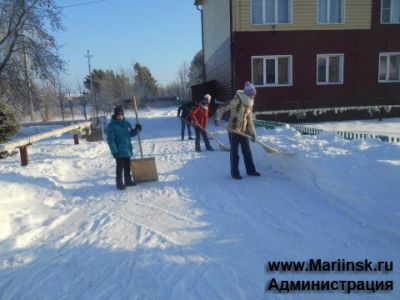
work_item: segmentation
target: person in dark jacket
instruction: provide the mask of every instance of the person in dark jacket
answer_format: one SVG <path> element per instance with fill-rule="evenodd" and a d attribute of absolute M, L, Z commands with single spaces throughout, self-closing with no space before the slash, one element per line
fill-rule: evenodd
<path fill-rule="evenodd" d="M 196 136 L 195 143 L 195 149 L 197 152 L 201 152 L 200 141 L 200 135 L 202 136 L 207 151 L 213 151 L 213 149 L 208 138 L 206 131 L 208 124 L 208 106 L 211 99 L 210 95 L 206 94 L 203 99 L 195 108 L 191 113 L 192 123 L 195 129 Z"/>
<path fill-rule="evenodd" d="M 179 106 L 178 110 L 177 115 L 181 120 L 181 140 L 184 140 L 185 131 L 185 127 L 187 127 L 188 134 L 189 136 L 189 140 L 193 140 L 191 132 L 191 120 L 190 113 L 194 106 L 194 103 L 190 101 Z"/>
<path fill-rule="evenodd" d="M 132 186 L 136 184 L 132 180 L 130 164 L 131 160 L 130 159 L 133 154 L 132 151 L 131 137 L 135 136 L 141 131 L 142 127 L 140 124 L 136 124 L 135 128 L 132 128 L 131 124 L 124 119 L 124 112 L 121 106 L 117 106 L 114 110 L 114 114 L 108 127 L 107 132 L 107 140 L 111 153 L 116 160 L 116 182 L 117 188 L 121 190 L 125 189 L 125 186 Z M 124 172 L 124 182 L 122 179 L 122 172 Z"/>

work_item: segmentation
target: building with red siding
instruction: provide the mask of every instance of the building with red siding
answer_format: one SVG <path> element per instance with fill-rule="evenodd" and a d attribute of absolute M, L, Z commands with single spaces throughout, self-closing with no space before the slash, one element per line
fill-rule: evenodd
<path fill-rule="evenodd" d="M 400 104 L 400 0 L 196 0 L 195 4 L 201 12 L 204 61 L 204 85 L 194 87 L 194 97 L 199 97 L 202 92 L 209 92 L 217 99 L 223 101 L 229 100 L 237 89 L 242 89 L 246 81 L 252 81 L 257 87 L 257 94 L 254 111 L 258 112 L 285 111 L 291 114 L 302 110 L 325 109 L 333 111 L 345 107 L 358 107 L 371 113 L 371 107 L 392 108 L 392 114 L 398 114 L 400 109 L 395 107 Z M 345 118 L 364 114 L 354 110 L 351 114 L 344 114 Z"/>

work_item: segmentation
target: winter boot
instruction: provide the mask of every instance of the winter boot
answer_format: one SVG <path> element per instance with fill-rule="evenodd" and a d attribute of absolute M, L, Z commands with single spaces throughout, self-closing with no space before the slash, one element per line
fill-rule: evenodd
<path fill-rule="evenodd" d="M 134 186 L 137 184 L 130 178 L 125 178 L 125 186 Z"/>
<path fill-rule="evenodd" d="M 259 172 L 255 171 L 247 174 L 250 176 L 261 176 L 261 174 Z"/>
<path fill-rule="evenodd" d="M 125 186 L 123 182 L 122 183 L 122 179 L 117 179 L 116 186 L 119 190 L 124 190 L 125 188 Z"/>
<path fill-rule="evenodd" d="M 236 175 L 232 175 L 232 178 L 239 180 L 243 178 L 238 174 L 234 174 Z"/>

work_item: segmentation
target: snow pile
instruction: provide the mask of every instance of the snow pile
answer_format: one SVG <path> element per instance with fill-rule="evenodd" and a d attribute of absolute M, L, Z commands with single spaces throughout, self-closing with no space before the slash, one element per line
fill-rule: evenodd
<path fill-rule="evenodd" d="M 329 133 L 317 136 L 302 136 L 291 129 L 281 128 L 274 131 L 257 128 L 260 139 L 270 145 L 298 153 L 293 156 L 266 154 L 257 144 L 252 144 L 256 166 L 263 176 L 258 178 L 246 176 L 243 161 L 240 167 L 244 180 L 236 181 L 229 176 L 229 153 L 220 151 L 195 153 L 193 141 L 180 141 L 180 123 L 175 109 L 141 111 L 145 154 L 156 157 L 160 181 L 138 185 L 121 192 L 115 189 L 114 162 L 104 141 L 73 146 L 71 135 L 42 141 L 30 147 L 31 164 L 23 168 L 19 166 L 19 156 L 0 160 L 0 299 L 7 299 L 313 299 L 396 299 L 400 297 L 396 284 L 400 279 L 398 263 L 400 259 L 400 204 L 398 200 L 400 172 L 400 145 L 384 143 L 378 140 L 348 141 Z M 365 294 L 297 293 L 285 295 L 264 292 L 265 285 L 273 276 L 280 279 L 319 280 L 349 279 L 395 280 L 395 290 L 390 293 Z M 310 258 L 360 260 L 394 261 L 395 271 L 387 274 L 323 273 L 264 273 L 264 263 L 273 260 L 306 260 Z M 211 130 L 226 144 L 227 136 L 222 129 L 211 126 Z M 134 151 L 138 152 L 138 146 L 134 142 Z"/>
<path fill-rule="evenodd" d="M 12 137 L 12 140 L 15 140 L 21 138 L 28 137 L 34 135 L 43 133 L 63 127 L 62 125 L 43 125 L 41 126 L 37 126 L 21 127 L 19 131 Z"/>
<path fill-rule="evenodd" d="M 376 120 L 349 121 L 326 122 L 314 124 L 303 124 L 307 127 L 309 127 L 331 131 L 349 131 L 367 134 L 371 134 L 388 135 L 393 136 L 400 137 L 400 118 L 388 118 L 386 119 L 382 119 L 382 121 Z"/>

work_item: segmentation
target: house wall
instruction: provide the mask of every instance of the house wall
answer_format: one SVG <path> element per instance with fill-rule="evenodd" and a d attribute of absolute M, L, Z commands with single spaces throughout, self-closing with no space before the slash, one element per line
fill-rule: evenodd
<path fill-rule="evenodd" d="M 230 35 L 230 15 L 229 0 L 204 0 L 202 8 L 203 10 L 203 21 L 204 41 L 207 46 L 204 52 L 204 57 L 205 61 L 209 60 L 211 57 Z"/>
<path fill-rule="evenodd" d="M 293 55 L 293 85 L 286 87 L 259 87 L 254 111 L 274 109 L 291 109 L 309 107 L 379 104 L 400 104 L 400 83 L 378 83 L 379 52 L 400 52 L 400 25 L 380 25 L 381 0 L 346 0 L 346 25 L 317 25 L 317 0 L 309 1 L 293 0 L 294 16 L 292 25 L 277 25 L 274 31 L 271 26 L 259 25 L 255 26 L 251 25 L 249 16 L 251 0 L 233 0 L 234 25 L 235 31 L 233 36 L 234 88 L 229 84 L 232 80 L 230 68 L 230 40 L 228 36 L 218 47 L 212 48 L 214 52 L 207 56 L 206 65 L 207 81 L 216 80 L 216 97 L 220 100 L 228 100 L 236 89 L 242 89 L 245 81 L 252 80 L 251 56 L 284 55 Z M 337 85 L 317 85 L 317 54 L 331 54 L 340 53 L 344 55 L 344 83 Z M 217 28 L 222 19 L 213 19 L 216 23 L 208 22 Z M 217 6 L 229 13 L 229 6 Z M 204 48 L 208 49 L 208 44 L 206 39 Z"/>
<path fill-rule="evenodd" d="M 203 0 L 203 21 L 204 43 L 205 80 L 207 82 L 215 80 L 215 95 L 211 95 L 220 100 L 225 100 L 229 98 L 231 94 L 232 86 L 231 76 L 232 72 L 231 54 L 230 17 L 230 0 Z"/>
<path fill-rule="evenodd" d="M 293 85 L 282 87 L 258 87 L 257 99 L 255 109 L 257 111 L 280 108 L 285 109 L 290 108 L 347 105 L 358 105 L 386 103 L 400 103 L 400 83 L 378 83 L 379 52 L 400 52 L 400 31 L 384 32 L 378 30 L 374 33 L 368 30 L 340 30 L 327 33 L 323 31 L 292 31 L 270 32 L 235 32 L 235 58 L 236 88 L 242 88 L 244 81 L 251 81 L 252 72 L 251 67 L 251 57 L 269 55 L 293 55 Z M 344 53 L 344 79 L 343 84 L 333 85 L 316 85 L 317 69 L 317 54 L 330 54 L 333 53 Z"/>
<path fill-rule="evenodd" d="M 372 0 L 345 0 L 345 20 L 344 24 L 327 25 L 317 24 L 317 17 L 318 13 L 317 4 L 318 0 L 292 0 L 292 24 L 277 24 L 273 27 L 272 25 L 252 25 L 252 11 L 251 6 L 252 0 L 234 0 L 234 31 L 283 31 L 306 30 L 338 30 L 371 29 L 371 22 Z"/>

